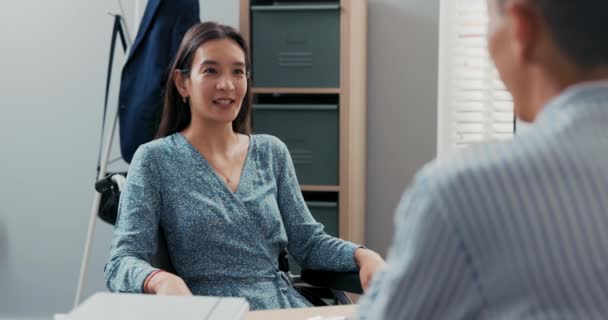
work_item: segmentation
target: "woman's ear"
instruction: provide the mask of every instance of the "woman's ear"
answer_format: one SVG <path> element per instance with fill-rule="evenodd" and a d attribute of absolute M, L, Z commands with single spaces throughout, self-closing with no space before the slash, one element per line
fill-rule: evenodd
<path fill-rule="evenodd" d="M 175 70 L 174 69 L 173 74 L 174 83 L 181 96 L 184 98 L 188 97 L 189 95 L 187 84 L 188 79 L 185 77 L 181 70 Z"/>

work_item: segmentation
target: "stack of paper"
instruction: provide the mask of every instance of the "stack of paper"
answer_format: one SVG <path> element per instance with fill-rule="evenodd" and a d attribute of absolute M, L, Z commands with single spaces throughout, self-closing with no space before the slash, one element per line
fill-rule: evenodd
<path fill-rule="evenodd" d="M 140 294 L 97 293 L 85 301 L 67 316 L 65 320 L 133 320 L 137 319 L 156 320 L 176 319 L 185 320 L 243 320 L 249 308 L 248 302 L 243 298 L 203 297 L 199 296 L 187 297 L 163 296 Z"/>

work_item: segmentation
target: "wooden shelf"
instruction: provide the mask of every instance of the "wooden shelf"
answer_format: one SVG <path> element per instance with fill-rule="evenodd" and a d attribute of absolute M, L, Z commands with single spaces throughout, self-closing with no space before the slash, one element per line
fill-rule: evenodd
<path fill-rule="evenodd" d="M 287 94 L 338 95 L 339 107 L 339 180 L 337 186 L 315 185 L 300 185 L 301 190 L 308 192 L 333 192 L 338 193 L 339 229 L 338 233 L 340 238 L 363 244 L 365 243 L 366 199 L 366 149 L 367 80 L 367 6 L 368 0 L 339 0 L 340 6 L 340 41 L 339 45 L 340 55 L 340 79 L 338 88 L 270 88 L 254 87 L 250 89 L 252 94 Z M 240 0 L 240 31 L 251 46 L 252 26 L 250 4 L 251 0 Z"/>
<path fill-rule="evenodd" d="M 252 88 L 252 93 L 257 94 L 272 94 L 276 93 L 283 94 L 340 94 L 340 88 Z"/>
<path fill-rule="evenodd" d="M 301 185 L 300 187 L 301 191 L 326 192 L 337 192 L 341 191 L 339 186 L 334 186 L 314 185 Z"/>

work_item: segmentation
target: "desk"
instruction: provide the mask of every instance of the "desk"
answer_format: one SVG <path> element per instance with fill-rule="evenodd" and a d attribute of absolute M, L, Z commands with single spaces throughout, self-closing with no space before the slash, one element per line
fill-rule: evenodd
<path fill-rule="evenodd" d="M 357 305 L 348 305 L 344 306 L 315 307 L 307 308 L 284 309 L 274 310 L 252 311 L 247 313 L 245 319 L 248 320 L 305 320 L 311 317 L 318 316 L 347 316 L 348 320 L 352 319 L 354 317 Z"/>

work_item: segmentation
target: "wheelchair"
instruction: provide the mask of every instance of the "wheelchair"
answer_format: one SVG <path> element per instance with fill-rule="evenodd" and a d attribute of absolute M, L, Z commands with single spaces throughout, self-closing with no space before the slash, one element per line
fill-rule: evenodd
<path fill-rule="evenodd" d="M 290 271 L 288 259 L 288 253 L 285 249 L 278 257 L 279 270 L 285 272 L 295 289 L 313 305 L 317 306 L 353 304 L 347 293 L 362 294 L 363 292 L 357 272 L 338 272 L 318 270 L 303 269 L 300 275 L 293 275 Z M 97 217 L 111 225 L 115 225 L 118 212 L 118 202 L 122 187 L 126 181 L 126 172 L 111 173 L 95 183 L 95 188 L 101 195 L 101 205 Z M 159 231 L 159 242 L 157 254 L 151 258 L 151 266 L 175 273 L 175 269 L 172 264 L 169 257 L 162 227 Z"/>

